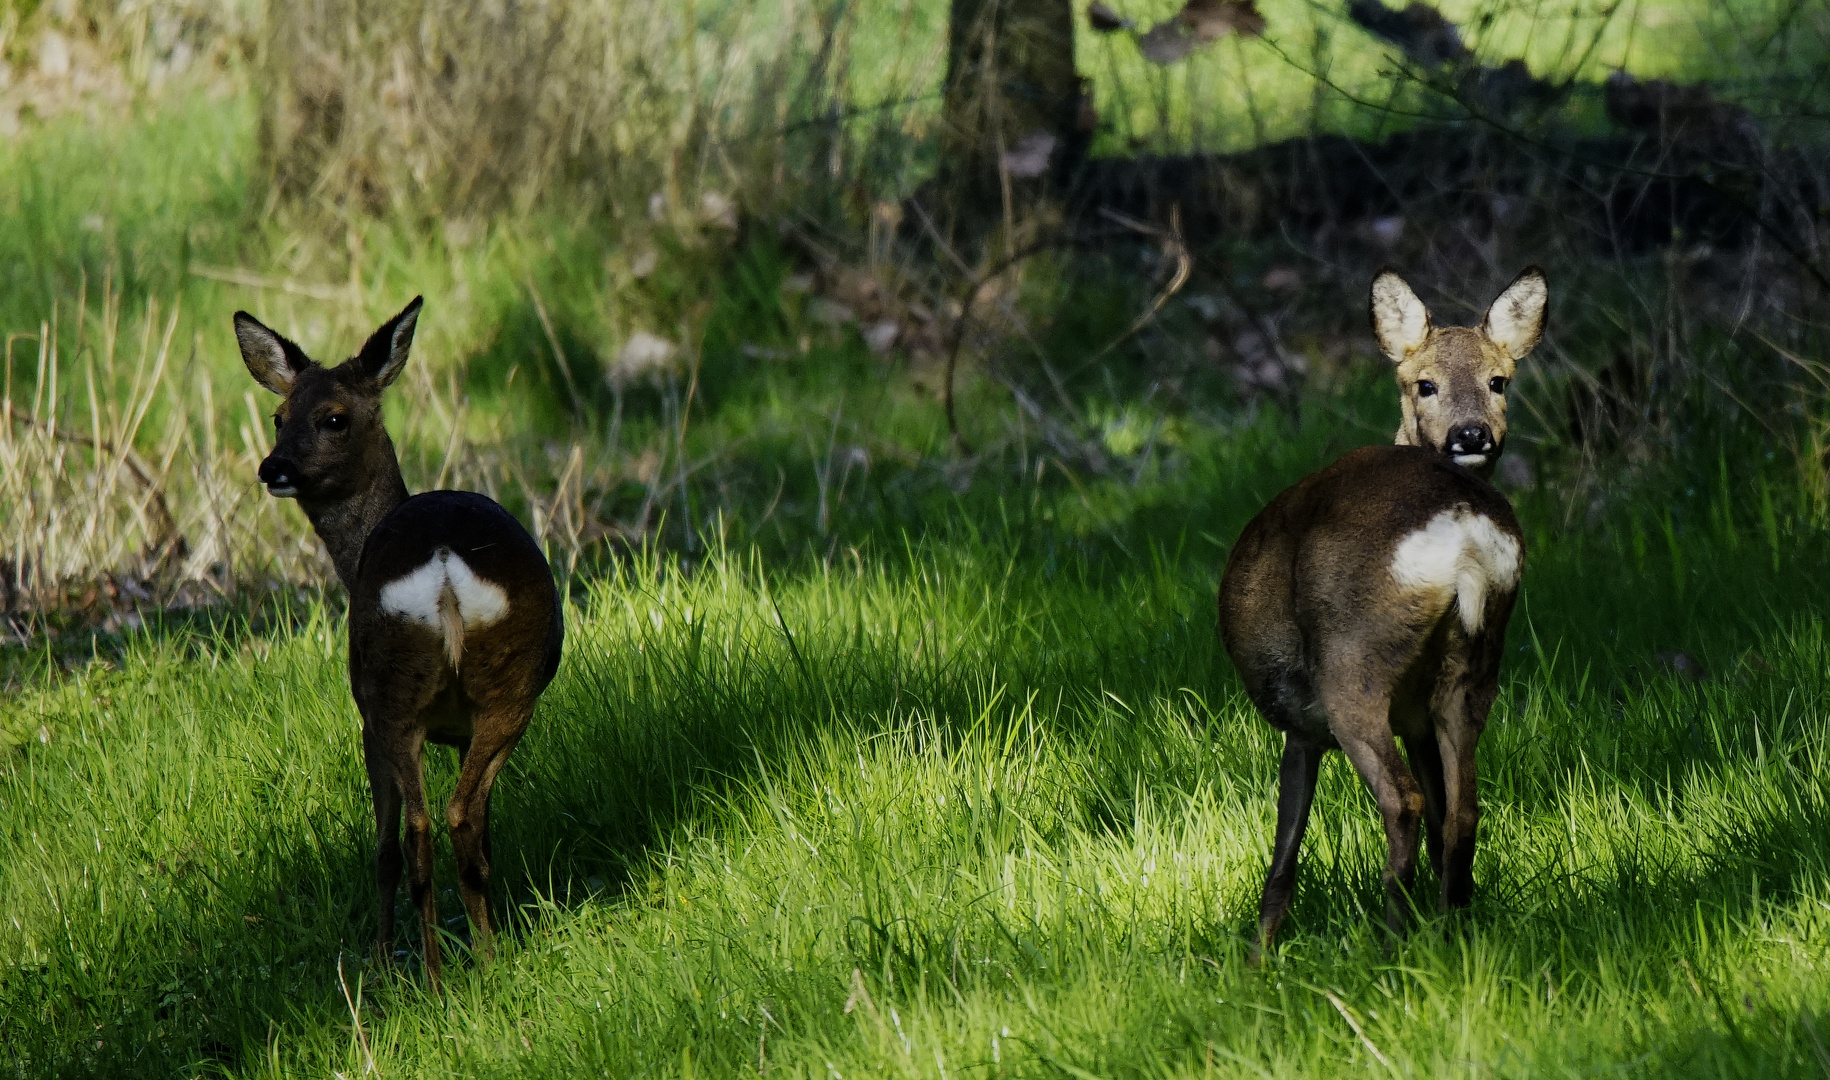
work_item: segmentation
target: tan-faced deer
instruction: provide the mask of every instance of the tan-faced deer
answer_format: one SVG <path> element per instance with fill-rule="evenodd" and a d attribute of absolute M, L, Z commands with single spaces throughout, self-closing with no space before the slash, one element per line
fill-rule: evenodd
<path fill-rule="evenodd" d="M 259 478 L 273 496 L 296 499 L 326 547 L 349 596 L 349 682 L 363 721 L 363 743 L 377 829 L 378 947 L 383 962 L 391 960 L 395 901 L 403 863 L 402 816 L 404 807 L 409 894 L 421 917 L 425 967 L 436 989 L 441 969 L 432 880 L 432 836 L 420 760 L 426 741 L 456 747 L 462 768 L 445 815 L 457 857 L 461 898 L 487 957 L 494 937 L 486 901 L 490 867 L 489 802 L 493 783 L 528 724 L 536 699 L 558 669 L 563 637 L 561 605 L 541 548 L 513 516 L 483 494 L 439 490 L 409 497 L 381 413 L 381 394 L 405 366 L 422 302 L 418 298 L 372 334 L 355 357 L 331 369 L 318 365 L 293 343 L 241 311 L 233 319 L 244 362 L 257 382 L 280 396 L 274 450 L 259 466 Z"/>
<path fill-rule="evenodd" d="M 1397 367 L 1405 417 L 1395 445 L 1356 449 L 1280 494 L 1245 528 L 1228 559 L 1219 594 L 1220 634 L 1253 702 L 1267 721 L 1285 733 L 1273 854 L 1261 899 L 1258 950 L 1269 949 L 1293 899 L 1298 858 L 1324 751 L 1343 750 L 1375 797 L 1387 837 L 1387 926 L 1399 933 L 1407 925 L 1421 823 L 1446 907 L 1465 907 L 1471 899 L 1477 818 L 1475 749 L 1496 692 L 1505 633 L 1523 563 L 1524 540 L 1508 500 L 1483 479 L 1502 450 L 1506 431 L 1504 392 L 1516 365 L 1541 335 L 1547 297 L 1543 274 L 1527 269 L 1492 305 L 1481 328 L 1432 328 L 1425 306 L 1396 274 L 1383 270 L 1372 284 L 1372 319 L 1380 346 Z"/>

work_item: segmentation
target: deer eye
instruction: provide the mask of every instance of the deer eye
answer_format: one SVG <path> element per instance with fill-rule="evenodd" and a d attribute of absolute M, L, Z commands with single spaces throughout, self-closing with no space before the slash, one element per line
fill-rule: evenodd
<path fill-rule="evenodd" d="M 1489 380 L 1489 387 L 1491 391 L 1496 394 L 1502 394 L 1506 389 L 1509 381 L 1504 377 L 1495 377 Z"/>
<path fill-rule="evenodd" d="M 347 426 L 347 417 L 343 414 L 332 414 L 321 420 L 321 425 L 325 430 L 335 432 L 344 430 Z"/>
<path fill-rule="evenodd" d="M 276 413 L 272 417 L 274 428 L 276 433 L 282 429 L 284 422 L 283 418 L 280 414 Z"/>
<path fill-rule="evenodd" d="M 1417 385 L 1417 389 L 1419 396 L 1427 397 L 1435 395 L 1438 389 L 1435 383 L 1429 380 L 1420 380 Z"/>

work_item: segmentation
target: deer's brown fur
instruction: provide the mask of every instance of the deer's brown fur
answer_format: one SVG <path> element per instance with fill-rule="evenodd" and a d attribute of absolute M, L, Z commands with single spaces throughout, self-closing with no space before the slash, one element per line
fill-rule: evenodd
<path fill-rule="evenodd" d="M 1421 303 L 1397 275 L 1384 271 L 1374 282 L 1372 308 L 1380 343 L 1396 364 L 1407 402 L 1397 445 L 1360 448 L 1281 493 L 1245 528 L 1230 554 L 1219 593 L 1220 636 L 1262 716 L 1285 734 L 1273 855 L 1261 899 L 1258 945 L 1268 949 L 1293 901 L 1297 863 L 1323 752 L 1343 750 L 1375 797 L 1387 834 L 1387 924 L 1400 932 L 1407 922 L 1421 826 L 1446 907 L 1470 902 L 1477 820 L 1475 748 L 1495 697 L 1505 633 L 1523 564 L 1524 540 L 1508 500 L 1466 463 L 1489 471 L 1505 439 L 1503 384 L 1541 331 L 1546 292 L 1535 268 L 1501 295 L 1481 329 L 1432 328 Z M 1436 393 L 1418 395 L 1417 381 L 1436 380 Z"/>
<path fill-rule="evenodd" d="M 459 865 L 459 893 L 486 955 L 494 937 L 486 899 L 490 868 L 489 805 L 492 785 L 529 721 L 536 699 L 557 670 L 563 638 L 561 607 L 546 560 L 534 538 L 498 504 L 476 492 L 436 491 L 409 497 L 381 417 L 380 396 L 407 361 L 420 304 L 418 299 L 377 330 L 355 357 L 331 369 L 313 363 L 298 346 L 241 311 L 234 323 L 246 366 L 257 381 L 284 398 L 275 414 L 276 447 L 260 466 L 260 478 L 274 496 L 295 498 L 324 543 L 349 596 L 350 687 L 363 720 L 363 742 L 377 828 L 378 948 L 383 961 L 391 960 L 395 899 L 404 863 L 413 904 L 420 914 L 427 975 L 436 988 L 441 968 L 432 879 L 432 838 L 420 760 L 426 741 L 456 747 L 461 772 L 445 814 Z"/>

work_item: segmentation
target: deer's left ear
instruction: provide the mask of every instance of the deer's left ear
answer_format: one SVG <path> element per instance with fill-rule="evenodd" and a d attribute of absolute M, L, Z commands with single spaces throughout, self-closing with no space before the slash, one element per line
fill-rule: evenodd
<path fill-rule="evenodd" d="M 1547 310 L 1548 290 L 1544 274 L 1540 268 L 1530 265 L 1496 299 L 1490 307 L 1481 326 L 1482 333 L 1506 351 L 1514 361 L 1521 359 L 1535 347 L 1542 335 Z"/>
<path fill-rule="evenodd" d="M 397 378 L 408 358 L 423 297 L 415 297 L 401 312 L 381 325 L 366 341 L 355 359 L 361 370 L 384 388 Z"/>

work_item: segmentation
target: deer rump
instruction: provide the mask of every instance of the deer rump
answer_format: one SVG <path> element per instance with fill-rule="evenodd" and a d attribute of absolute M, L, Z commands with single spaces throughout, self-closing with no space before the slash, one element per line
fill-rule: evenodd
<path fill-rule="evenodd" d="M 1507 499 L 1483 480 L 1433 450 L 1406 446 L 1372 446 L 1353 451 L 1279 495 L 1245 528 L 1228 561 L 1219 596 L 1221 635 L 1253 701 L 1272 725 L 1314 744 L 1333 748 L 1338 744 L 1322 705 L 1322 678 L 1349 676 L 1362 686 L 1391 686 L 1393 735 L 1422 736 L 1431 724 L 1429 697 L 1441 674 L 1463 690 L 1494 675 L 1524 557 L 1521 532 Z"/>
<path fill-rule="evenodd" d="M 401 620 L 417 625 L 439 640 L 444 662 L 467 684 L 473 676 L 513 675 L 508 653 L 520 654 L 535 641 L 545 648 L 545 662 L 531 673 L 542 687 L 556 673 L 563 631 L 557 594 L 538 544 L 505 509 L 484 495 L 459 491 L 435 491 L 412 496 L 390 513 L 370 534 L 363 547 L 352 614 L 358 621 Z"/>

